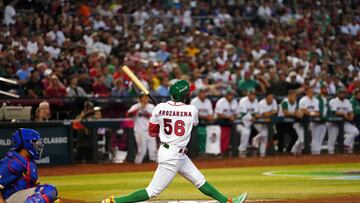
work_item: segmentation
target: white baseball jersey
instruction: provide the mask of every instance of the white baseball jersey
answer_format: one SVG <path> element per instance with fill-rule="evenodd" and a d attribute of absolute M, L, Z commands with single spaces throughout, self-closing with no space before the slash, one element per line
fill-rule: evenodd
<path fill-rule="evenodd" d="M 136 111 L 136 112 L 133 117 L 134 119 L 134 131 L 138 131 L 147 132 L 148 130 L 148 125 L 149 119 L 155 107 L 153 104 L 147 104 L 143 109 L 140 103 L 137 103 L 130 107 L 131 108 L 127 111 L 130 113 Z"/>
<path fill-rule="evenodd" d="M 199 116 L 205 116 L 212 115 L 213 113 L 213 108 L 210 100 L 206 98 L 205 99 L 204 101 L 200 101 L 202 100 L 198 97 L 196 97 L 192 99 L 190 104 L 195 106 L 197 107 Z"/>
<path fill-rule="evenodd" d="M 295 101 L 294 103 L 290 103 L 288 99 L 289 98 L 284 98 L 286 99 L 283 99 L 279 105 L 279 111 L 278 116 L 284 116 L 284 110 L 286 109 L 288 112 L 293 113 L 297 111 L 297 102 Z"/>
<path fill-rule="evenodd" d="M 242 117 L 242 123 L 243 121 L 244 125 L 249 126 L 252 124 L 251 120 L 253 116 L 252 114 L 257 113 L 258 113 L 258 103 L 257 99 L 251 102 L 248 97 L 249 96 L 244 96 L 246 97 L 241 98 L 239 102 L 239 113 L 240 113 Z"/>
<path fill-rule="evenodd" d="M 223 114 L 228 116 L 235 115 L 237 114 L 238 110 L 238 104 L 234 98 L 230 103 L 225 97 L 223 97 L 217 101 L 215 108 L 215 113 L 219 114 Z"/>
<path fill-rule="evenodd" d="M 268 104 L 265 98 L 263 99 L 259 102 L 259 113 L 262 114 L 266 112 L 269 112 L 274 110 L 278 110 L 278 106 L 276 101 L 274 98 L 271 104 Z"/>
<path fill-rule="evenodd" d="M 247 97 L 249 96 L 244 96 L 246 97 L 241 98 L 239 102 L 239 112 L 243 114 L 251 113 L 255 113 L 258 112 L 258 102 L 256 98 L 255 100 L 251 102 L 249 98 Z"/>
<path fill-rule="evenodd" d="M 301 98 L 299 102 L 299 109 L 305 109 L 309 111 L 310 112 L 314 112 L 319 111 L 319 103 L 318 99 L 314 97 L 311 99 L 307 96 L 305 96 Z"/>
<path fill-rule="evenodd" d="M 193 126 L 198 124 L 198 112 L 197 108 L 193 105 L 188 105 L 181 102 L 168 101 L 168 102 L 158 104 L 153 111 L 150 120 L 151 123 L 160 125 L 160 130 L 159 135 L 161 142 L 173 145 L 182 148 L 186 147 L 190 139 Z"/>
<path fill-rule="evenodd" d="M 331 99 L 329 104 L 330 106 L 331 111 L 338 112 L 346 113 L 353 112 L 353 109 L 351 104 L 349 100 L 345 98 L 342 102 L 338 97 L 335 98 Z"/>

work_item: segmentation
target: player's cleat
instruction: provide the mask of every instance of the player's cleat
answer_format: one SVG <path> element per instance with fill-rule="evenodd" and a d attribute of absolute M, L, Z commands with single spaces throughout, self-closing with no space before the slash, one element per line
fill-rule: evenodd
<path fill-rule="evenodd" d="M 114 196 L 110 196 L 110 197 L 101 201 L 101 203 L 116 203 Z"/>
<path fill-rule="evenodd" d="M 247 197 L 247 193 L 246 192 L 241 195 L 232 199 L 232 203 L 241 203 L 245 202 L 245 201 Z"/>

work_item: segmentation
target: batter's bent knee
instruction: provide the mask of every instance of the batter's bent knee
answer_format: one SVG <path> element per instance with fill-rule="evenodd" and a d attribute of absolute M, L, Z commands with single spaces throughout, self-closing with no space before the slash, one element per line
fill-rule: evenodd
<path fill-rule="evenodd" d="M 201 174 L 201 177 L 198 178 L 196 182 L 192 183 L 194 184 L 196 188 L 200 188 L 202 186 L 206 183 L 206 181 L 205 177 Z"/>

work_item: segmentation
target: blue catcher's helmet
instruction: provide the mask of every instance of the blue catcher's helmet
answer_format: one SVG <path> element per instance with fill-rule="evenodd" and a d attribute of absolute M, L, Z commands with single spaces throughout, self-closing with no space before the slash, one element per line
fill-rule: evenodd
<path fill-rule="evenodd" d="M 30 153 L 33 159 L 38 160 L 41 156 L 42 151 L 44 146 L 44 144 L 40 136 L 39 132 L 36 132 L 38 131 L 32 129 L 20 128 L 12 135 L 11 140 L 12 138 L 12 143 L 14 144 L 16 149 L 20 149 L 23 148 Z"/>

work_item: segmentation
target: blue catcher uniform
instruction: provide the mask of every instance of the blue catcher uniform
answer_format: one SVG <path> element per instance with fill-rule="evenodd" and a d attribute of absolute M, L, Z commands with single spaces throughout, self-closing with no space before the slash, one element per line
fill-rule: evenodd
<path fill-rule="evenodd" d="M 13 194 L 20 190 L 28 189 L 36 186 L 38 178 L 36 163 L 32 160 L 27 160 L 23 157 L 19 155 L 16 151 L 11 151 L 6 154 L 8 155 L 0 161 L 0 172 L 1 176 L 0 181 L 0 186 L 3 190 L 2 193 L 4 198 L 7 199 Z"/>
<path fill-rule="evenodd" d="M 49 203 L 57 200 L 57 191 L 55 187 L 50 185 L 40 185 L 38 181 L 38 172 L 36 164 L 34 160 L 38 160 L 41 156 L 43 145 L 40 135 L 37 131 L 30 129 L 20 129 L 12 135 L 12 141 L 15 146 L 15 148 L 8 152 L 4 158 L 0 160 L 0 191 L 7 203 L 16 203 L 20 202 L 31 203 Z M 29 158 L 25 158 L 17 152 L 24 148 L 32 156 Z"/>

